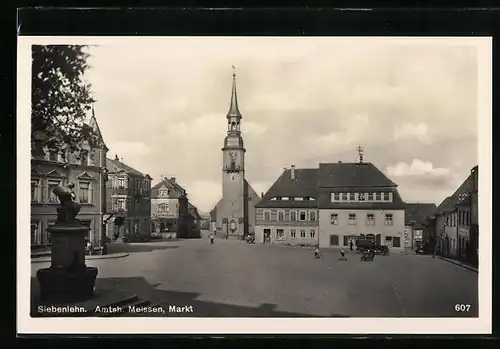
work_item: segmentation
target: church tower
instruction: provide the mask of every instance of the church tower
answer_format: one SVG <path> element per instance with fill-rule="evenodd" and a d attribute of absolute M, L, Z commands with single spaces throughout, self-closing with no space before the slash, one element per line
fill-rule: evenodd
<path fill-rule="evenodd" d="M 245 150 L 241 133 L 241 122 L 242 116 L 239 110 L 236 87 L 236 76 L 233 65 L 233 74 L 232 91 L 230 105 L 227 115 L 227 132 L 222 149 L 223 157 L 222 167 L 223 207 L 222 226 L 223 230 L 221 235 L 229 237 L 241 237 L 245 235 L 247 229 L 246 212 L 244 164 L 244 158 Z"/>

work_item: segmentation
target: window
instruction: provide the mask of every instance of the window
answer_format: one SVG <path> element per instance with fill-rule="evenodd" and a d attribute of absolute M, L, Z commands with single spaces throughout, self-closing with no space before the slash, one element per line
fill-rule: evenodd
<path fill-rule="evenodd" d="M 338 246 L 339 244 L 339 236 L 337 235 L 330 235 L 330 245 L 333 246 Z"/>
<path fill-rule="evenodd" d="M 365 193 L 359 193 L 358 196 L 358 201 L 366 201 Z"/>
<path fill-rule="evenodd" d="M 306 211 L 300 211 L 299 214 L 299 220 L 301 221 L 305 221 L 306 219 Z"/>
<path fill-rule="evenodd" d="M 289 197 L 282 197 L 283 202 L 284 201 L 288 201 L 289 199 Z"/>
<path fill-rule="evenodd" d="M 300 236 L 301 238 L 305 238 L 306 236 L 306 230 L 302 229 L 300 231 Z"/>
<path fill-rule="evenodd" d="M 349 201 L 355 201 L 355 193 L 349 193 Z"/>
<path fill-rule="evenodd" d="M 392 241 L 392 237 L 390 236 L 386 236 L 385 239 L 385 241 L 390 242 Z"/>
<path fill-rule="evenodd" d="M 31 225 L 31 244 L 33 245 L 40 244 L 39 236 L 40 222 L 38 221 L 33 222 L 32 220 Z"/>
<path fill-rule="evenodd" d="M 264 211 L 264 221 L 268 221 L 269 222 L 271 220 L 270 215 L 270 211 Z"/>
<path fill-rule="evenodd" d="M 393 225 L 393 214 L 386 214 L 385 217 L 385 225 Z"/>
<path fill-rule="evenodd" d="M 284 212 L 282 211 L 278 211 L 278 221 L 282 222 L 283 220 L 284 222 Z"/>
<path fill-rule="evenodd" d="M 289 221 L 290 219 L 290 212 L 289 210 L 285 210 L 285 212 L 284 217 L 285 221 Z"/>
<path fill-rule="evenodd" d="M 469 211 L 466 211 L 465 221 L 465 225 L 468 225 L 466 226 L 470 225 L 470 223 L 469 218 L 470 220 L 469 213 L 470 215 Z"/>
<path fill-rule="evenodd" d="M 95 165 L 94 158 L 94 152 L 90 151 L 89 153 L 88 151 L 88 157 L 87 162 L 88 160 L 87 164 L 91 166 Z"/>
<path fill-rule="evenodd" d="M 331 200 L 332 202 L 336 201 L 340 201 L 340 193 L 332 193 L 331 196 Z"/>
<path fill-rule="evenodd" d="M 296 238 L 296 230 L 294 229 L 290 229 L 290 234 L 291 238 Z"/>
<path fill-rule="evenodd" d="M 297 201 L 303 201 L 303 197 L 294 197 L 294 200 Z"/>
<path fill-rule="evenodd" d="M 310 211 L 309 214 L 310 221 L 316 221 L 316 212 L 314 211 Z"/>
<path fill-rule="evenodd" d="M 342 193 L 342 201 L 347 201 L 348 199 L 348 193 Z"/>
<path fill-rule="evenodd" d="M 40 180 L 36 179 L 38 180 L 31 180 L 31 202 L 40 202 L 40 198 L 39 194 L 40 188 L 39 182 L 40 184 Z"/>
<path fill-rule="evenodd" d="M 356 214 L 354 213 L 349 213 L 348 220 L 348 224 L 351 225 L 355 225 L 356 223 Z"/>
<path fill-rule="evenodd" d="M 399 247 L 401 246 L 400 241 L 400 237 L 393 237 L 393 245 L 392 243 L 393 247 Z"/>
<path fill-rule="evenodd" d="M 331 219 L 330 217 L 331 223 L 331 224 L 336 225 L 338 225 L 338 214 L 334 213 L 335 214 L 331 214 Z"/>
<path fill-rule="evenodd" d="M 276 232 L 276 240 L 278 240 L 279 241 L 284 240 L 284 230 L 282 229 L 277 229 Z"/>
<path fill-rule="evenodd" d="M 59 181 L 49 180 L 48 185 L 48 202 L 51 203 L 59 203 L 59 199 L 58 198 L 53 192 L 54 189 L 61 184 L 61 181 Z"/>
<path fill-rule="evenodd" d="M 297 212 L 295 211 L 290 211 L 290 221 L 296 221 L 297 219 Z"/>
<path fill-rule="evenodd" d="M 382 199 L 382 193 L 378 192 L 376 193 L 375 194 L 375 201 L 381 201 Z"/>
<path fill-rule="evenodd" d="M 79 202 L 82 203 L 87 204 L 91 203 L 90 192 L 90 183 L 88 182 L 80 182 L 79 185 Z"/>
<path fill-rule="evenodd" d="M 89 164 L 88 163 L 88 151 L 86 150 L 82 150 L 80 154 L 80 164 L 85 165 Z"/>
<path fill-rule="evenodd" d="M 125 187 L 125 178 L 118 178 L 118 188 L 120 189 L 124 189 Z"/>
<path fill-rule="evenodd" d="M 367 216 L 367 222 L 366 220 L 367 225 L 374 225 L 374 214 L 370 213 L 368 213 Z"/>
<path fill-rule="evenodd" d="M 376 194 L 374 193 L 369 193 L 368 196 L 368 200 L 371 201 L 375 201 Z"/>
<path fill-rule="evenodd" d="M 382 193 L 382 201 L 390 201 L 390 193 Z"/>
<path fill-rule="evenodd" d="M 126 208 L 126 204 L 124 199 L 121 199 L 117 200 L 117 208 L 120 209 L 124 210 Z"/>
<path fill-rule="evenodd" d="M 315 229 L 311 229 L 310 232 L 310 238 L 314 238 L 315 236 Z"/>

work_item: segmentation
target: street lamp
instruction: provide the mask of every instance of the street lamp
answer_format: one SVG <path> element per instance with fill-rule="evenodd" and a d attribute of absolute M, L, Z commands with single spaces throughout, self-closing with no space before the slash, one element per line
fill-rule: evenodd
<path fill-rule="evenodd" d="M 411 250 L 413 253 L 414 249 L 414 231 L 416 223 L 416 221 L 414 220 L 410 220 L 411 235 L 411 242 L 410 247 L 411 245 Z"/>

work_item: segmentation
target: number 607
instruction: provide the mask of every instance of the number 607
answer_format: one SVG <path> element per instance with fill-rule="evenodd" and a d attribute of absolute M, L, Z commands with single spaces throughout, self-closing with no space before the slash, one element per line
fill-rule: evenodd
<path fill-rule="evenodd" d="M 460 312 L 465 312 L 470 310 L 471 306 L 472 305 L 466 304 L 456 304 L 455 307 L 455 311 Z"/>

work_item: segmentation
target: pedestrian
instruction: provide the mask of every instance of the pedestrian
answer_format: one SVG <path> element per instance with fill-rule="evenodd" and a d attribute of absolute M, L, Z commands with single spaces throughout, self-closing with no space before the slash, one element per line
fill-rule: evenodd
<path fill-rule="evenodd" d="M 92 244 L 90 240 L 88 239 L 87 238 L 86 247 L 89 255 L 92 255 Z"/>
<path fill-rule="evenodd" d="M 214 242 L 214 234 L 212 233 L 210 235 L 210 239 L 212 245 Z"/>
<path fill-rule="evenodd" d="M 314 256 L 315 258 L 319 258 L 321 257 L 321 253 L 319 249 L 319 247 L 317 244 L 316 247 L 314 251 Z"/>
<path fill-rule="evenodd" d="M 347 260 L 345 256 L 345 253 L 343 248 L 342 246 L 340 250 L 341 256 L 339 260 L 345 261 Z"/>
<path fill-rule="evenodd" d="M 350 251 L 353 251 L 353 243 L 352 238 L 349 242 Z"/>

